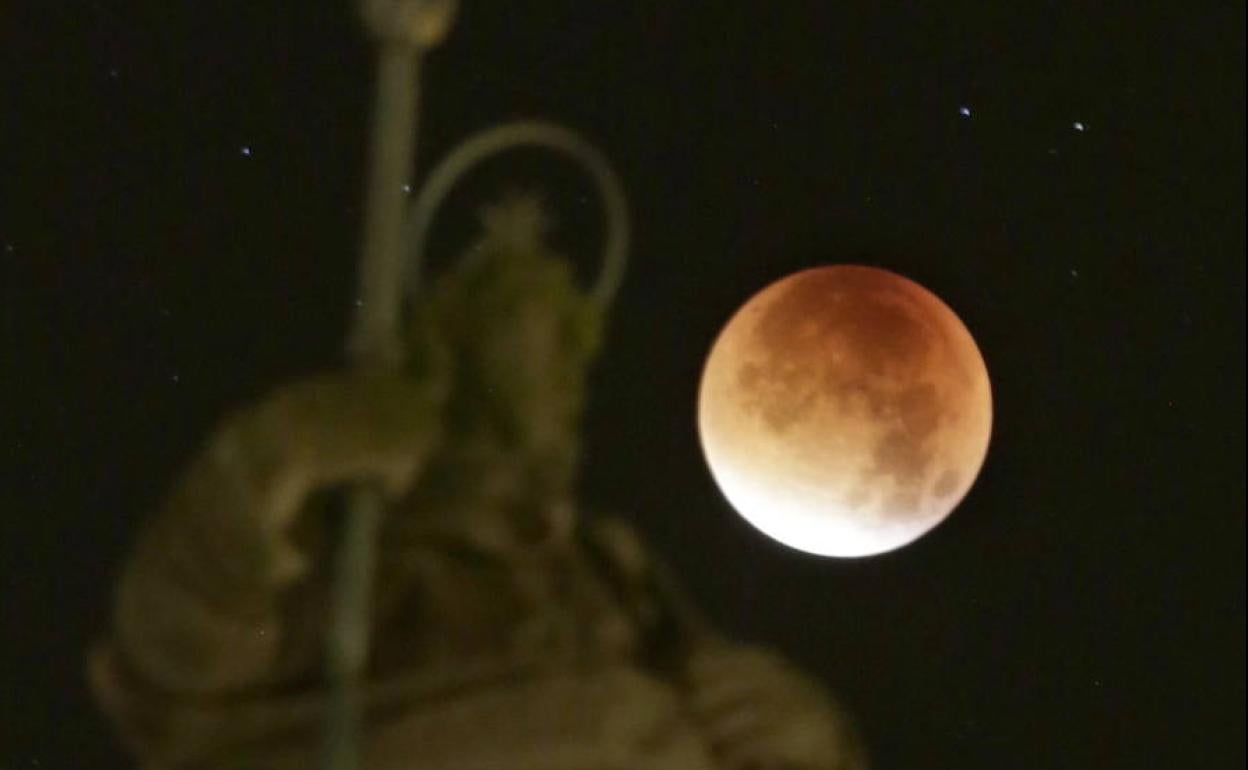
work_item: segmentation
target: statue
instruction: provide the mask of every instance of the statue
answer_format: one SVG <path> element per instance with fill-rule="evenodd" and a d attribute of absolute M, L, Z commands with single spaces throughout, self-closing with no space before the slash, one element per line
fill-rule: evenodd
<path fill-rule="evenodd" d="M 373 634 L 365 687 L 362 767 L 390 770 L 572 770 L 825 770 L 866 768 L 863 752 L 847 719 L 821 688 L 772 653 L 724 640 L 684 606 L 637 536 L 621 520 L 581 521 L 573 497 L 579 415 L 585 397 L 587 369 L 599 345 L 604 314 L 577 289 L 569 265 L 545 245 L 542 209 L 533 197 L 512 197 L 484 212 L 484 234 L 459 263 L 432 285 L 407 325 L 408 362 L 401 372 L 325 375 L 287 386 L 225 420 L 176 484 L 163 509 L 146 527 L 120 577 L 111 633 L 90 655 L 89 676 L 94 694 L 145 769 L 279 770 L 315 767 L 325 699 L 322 662 L 329 580 L 327 549 L 338 518 L 331 488 L 359 481 L 379 481 L 388 495 L 373 602 Z"/>

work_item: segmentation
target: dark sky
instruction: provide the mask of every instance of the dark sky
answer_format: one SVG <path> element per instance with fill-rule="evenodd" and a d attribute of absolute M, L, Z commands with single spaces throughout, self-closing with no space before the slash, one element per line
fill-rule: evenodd
<path fill-rule="evenodd" d="M 421 154 L 427 161 L 491 122 L 522 116 L 554 117 L 593 138 L 621 169 L 635 209 L 636 249 L 597 374 L 584 473 L 587 499 L 628 512 L 730 634 L 775 645 L 827 680 L 861 719 L 878 768 L 1238 768 L 1244 765 L 1244 105 L 1243 4 L 1073 3 L 486 2 L 467 0 L 453 37 L 428 60 Z M 140 521 L 222 411 L 280 382 L 338 365 L 354 283 L 372 59 L 346 2 L 116 2 L 0 9 L 0 225 L 2 598 L 0 756 L 12 768 L 123 768 L 121 753 L 88 702 L 80 676 L 83 648 L 104 627 L 112 577 Z M 704 468 L 693 425 L 697 375 L 715 333 L 742 301 L 765 284 L 801 268 L 840 261 L 880 265 L 914 278 L 946 299 L 976 336 L 994 381 L 995 438 L 978 484 L 952 519 L 909 548 L 870 560 L 820 560 L 769 543 L 732 514 Z M 504 180 L 550 185 L 565 248 L 590 265 L 597 220 L 560 163 L 518 154 L 451 201 L 468 212 Z M 453 215 L 437 243 L 444 261 L 461 246 Z"/>

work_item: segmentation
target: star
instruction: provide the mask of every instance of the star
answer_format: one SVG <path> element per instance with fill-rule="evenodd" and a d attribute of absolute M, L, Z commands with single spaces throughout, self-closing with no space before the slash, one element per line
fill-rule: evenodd
<path fill-rule="evenodd" d="M 970 118 L 972 113 L 969 106 L 961 106 L 958 110 L 959 115 L 960 115 L 964 118 Z"/>
<path fill-rule="evenodd" d="M 240 154 L 245 157 L 251 157 L 253 152 L 251 146 L 245 145 L 240 148 Z"/>
<path fill-rule="evenodd" d="M 1083 122 L 1079 121 L 1073 121 L 1072 127 L 1075 131 L 1080 132 L 1085 132 L 1087 127 Z"/>
<path fill-rule="evenodd" d="M 176 373 L 173 373 L 170 378 L 170 381 L 175 384 L 180 384 L 180 375 Z"/>

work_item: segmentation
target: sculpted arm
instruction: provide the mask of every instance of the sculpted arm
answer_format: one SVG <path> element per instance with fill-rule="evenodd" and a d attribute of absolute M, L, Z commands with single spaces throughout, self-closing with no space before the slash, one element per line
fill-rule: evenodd
<path fill-rule="evenodd" d="M 155 703 L 204 704 L 262 689 L 279 678 L 283 652 L 290 643 L 284 610 L 286 596 L 308 578 L 314 567 L 305 534 L 309 495 L 316 490 L 350 481 L 377 480 L 394 493 L 406 485 L 437 441 L 440 394 L 431 386 L 396 377 L 327 376 L 291 385 L 226 419 L 177 481 L 159 514 L 146 524 L 119 578 L 110 637 L 94 654 L 90 674 L 97 697 L 131 738 L 151 727 L 135 724 L 162 718 Z"/>

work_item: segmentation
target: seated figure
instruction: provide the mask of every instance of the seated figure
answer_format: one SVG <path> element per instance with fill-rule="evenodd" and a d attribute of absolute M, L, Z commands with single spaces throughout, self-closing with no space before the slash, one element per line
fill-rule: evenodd
<path fill-rule="evenodd" d="M 864 754 L 845 716 L 819 686 L 770 652 L 725 641 L 685 606 L 634 533 L 619 520 L 578 521 L 573 495 L 579 419 L 589 364 L 599 344 L 603 313 L 577 290 L 569 265 L 543 242 L 540 209 L 533 200 L 515 199 L 486 211 L 484 235 L 461 262 L 434 284 L 409 324 L 409 363 L 400 373 L 321 376 L 285 387 L 225 420 L 174 486 L 162 510 L 147 524 L 120 576 L 111 630 L 90 656 L 89 677 L 96 697 L 144 768 L 211 770 L 302 770 L 317 766 L 326 697 L 323 675 L 331 537 L 338 519 L 332 490 L 356 482 L 380 483 L 388 494 L 372 608 L 372 640 L 365 686 L 361 767 L 383 770 L 824 770 L 865 768 Z"/>

